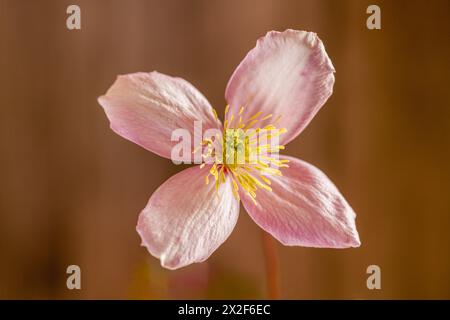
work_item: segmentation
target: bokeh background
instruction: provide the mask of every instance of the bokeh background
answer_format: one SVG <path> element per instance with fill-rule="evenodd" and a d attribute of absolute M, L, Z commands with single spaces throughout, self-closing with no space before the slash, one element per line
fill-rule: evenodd
<path fill-rule="evenodd" d="M 115 135 L 96 100 L 113 82 L 117 74 L 155 70 L 185 78 L 201 90 L 217 109 L 223 111 L 225 86 L 234 69 L 260 36 L 271 30 L 300 29 L 318 32 L 337 70 L 334 94 L 302 135 L 287 146 L 287 152 L 317 165 L 334 181 L 358 214 L 357 225 L 363 245 L 357 249 L 339 250 L 276 246 L 280 261 L 282 298 L 310 299 L 450 298 L 450 134 L 449 65 L 450 1 L 361 1 L 239 0 L 98 1 L 88 0 L 65 1 L 0 0 L 0 298 L 60 298 L 65 299 L 118 298 L 265 298 L 264 265 L 260 230 L 242 210 L 237 227 L 227 242 L 206 262 L 175 271 L 166 271 L 141 246 L 135 227 L 138 214 L 156 187 L 181 168 Z M 70 3 L 81 6 L 82 30 L 73 32 L 66 29 L 66 8 Z M 66 287 L 66 266 L 78 264 L 82 271 L 82 290 L 69 291 Z M 366 267 L 372 264 L 380 265 L 382 273 L 382 290 L 366 289 Z M 380 5 L 382 15 L 382 30 L 366 29 L 366 7 L 371 4 Z"/>

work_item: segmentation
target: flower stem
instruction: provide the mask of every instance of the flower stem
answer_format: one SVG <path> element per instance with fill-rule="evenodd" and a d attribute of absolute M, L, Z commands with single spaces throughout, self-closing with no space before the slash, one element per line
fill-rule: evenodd
<path fill-rule="evenodd" d="M 279 299 L 280 297 L 279 279 L 278 268 L 278 261 L 276 251 L 276 244 L 274 238 L 268 233 L 262 230 L 262 237 L 263 249 L 265 258 L 267 295 L 269 299 Z"/>

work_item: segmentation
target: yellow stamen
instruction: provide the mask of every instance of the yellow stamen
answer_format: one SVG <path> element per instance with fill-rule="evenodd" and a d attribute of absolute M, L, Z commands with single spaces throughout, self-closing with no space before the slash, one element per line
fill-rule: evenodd
<path fill-rule="evenodd" d="M 271 181 L 264 176 L 262 175 L 260 175 L 260 177 L 266 184 L 271 185 Z"/>
<path fill-rule="evenodd" d="M 260 111 L 258 112 L 249 118 L 249 120 L 251 120 L 255 119 L 260 115 L 261 115 L 262 112 Z"/>
<path fill-rule="evenodd" d="M 288 167 L 289 160 L 279 158 L 272 154 L 284 149 L 284 145 L 274 145 L 272 138 L 287 132 L 286 128 L 277 128 L 276 123 L 280 120 L 281 116 L 276 117 L 275 121 L 262 127 L 253 128 L 257 124 L 272 118 L 273 114 L 263 115 L 261 111 L 243 121 L 244 106 L 240 107 L 239 112 L 235 114 L 230 114 L 230 106 L 226 105 L 225 112 L 224 131 L 222 135 L 217 135 L 214 142 L 210 139 L 204 139 L 199 147 L 195 148 L 194 152 L 198 151 L 202 146 L 206 146 L 202 151 L 202 157 L 213 157 L 214 162 L 205 177 L 205 183 L 209 185 L 209 175 L 214 178 L 216 192 L 222 183 L 227 183 L 227 178 L 231 180 L 233 194 L 236 199 L 240 199 L 239 194 L 245 192 L 255 204 L 258 190 L 263 189 L 272 192 L 270 176 L 283 176 L 280 169 Z M 218 155 L 214 145 L 217 142 L 221 143 L 222 152 Z M 200 168 L 205 167 L 206 163 L 201 163 Z M 216 119 L 218 112 L 213 111 Z"/>
<path fill-rule="evenodd" d="M 232 114 L 230 118 L 229 125 L 229 126 L 233 126 L 232 125 L 234 118 L 234 114 Z"/>
<path fill-rule="evenodd" d="M 258 119 L 256 119 L 252 121 L 247 125 L 246 125 L 244 129 L 246 130 L 250 128 L 257 122 L 258 122 Z"/>
<path fill-rule="evenodd" d="M 217 119 L 218 121 L 218 116 L 217 112 L 213 107 L 212 111 L 214 115 L 216 121 Z"/>

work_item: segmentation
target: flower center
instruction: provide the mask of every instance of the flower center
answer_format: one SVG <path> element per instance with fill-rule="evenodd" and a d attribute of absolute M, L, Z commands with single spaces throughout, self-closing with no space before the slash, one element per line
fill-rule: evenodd
<path fill-rule="evenodd" d="M 205 178 L 205 183 L 208 184 L 210 175 L 214 177 L 217 191 L 220 184 L 225 182 L 227 174 L 231 177 L 233 185 L 233 194 L 238 200 L 240 190 L 249 196 L 256 205 L 256 191 L 261 188 L 272 191 L 271 186 L 270 176 L 282 176 L 280 168 L 287 167 L 288 160 L 279 160 L 279 151 L 285 148 L 278 143 L 280 135 L 286 132 L 286 128 L 277 128 L 277 124 L 281 117 L 279 116 L 272 122 L 262 127 L 261 124 L 265 121 L 272 118 L 272 114 L 263 116 L 261 112 L 258 112 L 243 122 L 242 116 L 245 107 L 241 107 L 239 112 L 235 117 L 232 113 L 228 118 L 229 106 L 225 108 L 225 116 L 224 129 L 221 136 L 217 135 L 214 141 L 210 139 L 203 140 L 202 145 L 206 145 L 206 149 L 202 156 L 205 158 L 212 158 L 214 163 Z M 214 112 L 217 121 L 217 114 L 214 110 Z M 207 164 L 203 163 L 201 169 Z"/>

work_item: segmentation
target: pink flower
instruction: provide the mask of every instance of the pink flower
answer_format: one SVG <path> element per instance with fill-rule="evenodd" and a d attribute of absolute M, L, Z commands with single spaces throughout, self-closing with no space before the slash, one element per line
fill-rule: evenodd
<path fill-rule="evenodd" d="M 137 229 L 144 245 L 152 255 L 160 259 L 162 266 L 174 269 L 205 260 L 225 241 L 232 231 L 238 218 L 240 200 L 251 218 L 262 228 L 285 245 L 336 248 L 358 247 L 360 243 L 355 224 L 355 213 L 333 183 L 316 167 L 294 157 L 280 156 L 279 159 L 268 157 L 266 162 L 250 165 L 229 164 L 225 161 L 188 168 L 171 177 L 154 192 L 147 205 L 140 214 Z M 105 95 L 99 98 L 99 103 L 103 106 L 112 128 L 116 133 L 161 156 L 170 159 L 172 147 L 178 142 L 170 140 L 172 132 L 179 128 L 187 128 L 193 136 L 193 121 L 202 121 L 202 131 L 213 128 L 224 130 L 259 128 L 278 129 L 280 144 L 285 145 L 300 134 L 332 93 L 334 81 L 334 69 L 321 41 L 316 34 L 302 31 L 288 30 L 282 32 L 273 31 L 258 40 L 255 48 L 250 51 L 231 76 L 225 92 L 227 104 L 224 127 L 206 98 L 187 81 L 155 72 L 120 75 Z M 209 183 L 210 175 L 215 179 L 215 183 Z"/>

